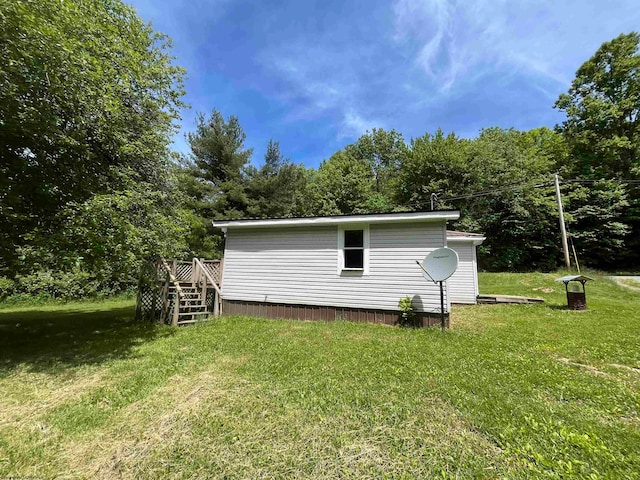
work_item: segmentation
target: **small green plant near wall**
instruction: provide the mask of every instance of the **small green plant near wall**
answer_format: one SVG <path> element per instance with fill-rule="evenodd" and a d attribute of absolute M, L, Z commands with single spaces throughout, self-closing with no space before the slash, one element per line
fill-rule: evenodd
<path fill-rule="evenodd" d="M 415 312 L 412 302 L 412 297 L 408 296 L 400 299 L 398 304 L 401 312 L 399 324 L 404 327 L 418 327 L 418 318 Z"/>

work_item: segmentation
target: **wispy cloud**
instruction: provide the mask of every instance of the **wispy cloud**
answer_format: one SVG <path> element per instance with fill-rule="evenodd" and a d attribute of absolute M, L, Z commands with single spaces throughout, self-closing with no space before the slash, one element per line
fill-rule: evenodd
<path fill-rule="evenodd" d="M 348 138 L 358 137 L 368 130 L 370 131 L 374 128 L 383 127 L 382 122 L 370 119 L 366 119 L 356 112 L 352 110 L 347 110 L 343 115 L 342 127 L 338 136 L 341 138 L 347 137 Z"/>
<path fill-rule="evenodd" d="M 299 44 L 295 47 L 275 48 L 264 53 L 261 62 L 276 72 L 289 88 L 277 93 L 285 100 L 296 105 L 289 111 L 288 121 L 312 119 L 331 114 L 338 120 L 336 138 L 356 138 L 372 128 L 383 126 L 381 122 L 373 120 L 369 115 L 370 108 L 363 101 L 363 92 L 367 87 L 354 68 L 358 66 L 353 51 L 345 50 L 338 51 L 326 46 L 314 46 L 307 44 Z"/>
<path fill-rule="evenodd" d="M 397 0 L 394 4 L 395 40 L 412 46 L 415 51 L 413 57 L 414 63 L 421 68 L 441 92 L 445 92 L 461 81 L 468 85 L 469 77 L 477 79 L 485 72 L 501 68 L 508 74 L 510 70 L 514 72 L 525 72 L 543 77 L 554 82 L 565 84 L 569 81 L 562 58 L 555 50 L 557 38 L 549 35 L 550 28 L 548 12 L 556 7 L 549 1 L 532 1 L 516 2 L 477 0 L 471 3 L 440 0 Z"/>
<path fill-rule="evenodd" d="M 154 21 L 154 26 L 174 38 L 178 63 L 188 68 L 187 99 L 194 109 L 184 112 L 183 131 L 192 129 L 194 112 L 207 112 L 214 108 L 239 117 L 247 134 L 248 146 L 255 147 L 258 159 L 269 138 L 277 138 L 295 160 L 314 164 L 373 127 L 394 128 L 411 137 L 434 131 L 438 127 L 464 135 L 475 135 L 480 128 L 494 125 L 526 129 L 561 122 L 560 114 L 552 108 L 555 98 L 568 88 L 576 70 L 601 44 L 621 33 L 639 29 L 640 13 L 636 0 L 557 0 L 385 0 L 366 2 L 343 0 L 283 0 L 268 2 L 232 2 L 225 0 L 128 0 L 137 6 L 144 19 Z"/>

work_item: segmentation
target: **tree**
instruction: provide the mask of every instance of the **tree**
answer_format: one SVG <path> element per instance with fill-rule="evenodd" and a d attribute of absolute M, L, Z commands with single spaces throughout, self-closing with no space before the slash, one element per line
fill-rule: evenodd
<path fill-rule="evenodd" d="M 290 160 L 284 158 L 280 150 L 279 143 L 270 139 L 265 156 L 265 162 L 259 170 L 254 167 L 249 168 L 249 176 L 247 190 L 250 201 L 248 212 L 251 217 L 267 218 L 301 215 L 305 213 L 301 196 L 306 191 L 307 178 L 304 167 L 293 164 Z"/>
<path fill-rule="evenodd" d="M 640 162 L 640 34 L 634 32 L 627 34 L 623 34 L 609 42 L 603 43 L 593 56 L 578 69 L 568 93 L 561 94 L 554 107 L 566 112 L 567 118 L 558 128 L 569 144 L 576 162 L 574 171 L 578 175 L 589 178 L 629 178 L 629 174 L 639 175 Z"/>
<path fill-rule="evenodd" d="M 375 203 L 378 199 L 374 188 L 375 183 L 370 166 L 364 161 L 356 159 L 344 151 L 340 150 L 321 163 L 311 188 L 313 199 L 313 211 L 318 215 L 365 213 L 374 210 Z"/>
<path fill-rule="evenodd" d="M 554 164 L 553 156 L 545 152 L 545 148 L 558 148 L 552 137 L 560 137 L 547 129 L 529 132 L 492 128 L 481 131 L 478 138 L 472 140 L 460 139 L 454 133 L 446 134 L 440 129 L 433 135 L 427 134 L 411 142 L 405 163 L 400 167 L 400 187 L 397 199 L 410 209 L 429 209 L 432 192 L 438 194 L 437 208 L 460 209 L 462 219 L 452 224 L 453 228 L 487 233 L 487 240 L 480 250 L 486 255 L 481 256 L 482 267 L 492 269 L 514 269 L 554 268 L 557 256 L 552 233 L 555 224 L 553 196 L 550 189 L 532 188 L 535 184 L 549 180 L 550 165 Z"/>
<path fill-rule="evenodd" d="M 223 239 L 220 235 L 218 230 L 213 228 L 211 221 L 217 214 L 215 207 L 215 188 L 211 183 L 204 180 L 198 176 L 196 167 L 184 157 L 177 155 L 177 162 L 174 168 L 175 185 L 180 194 L 177 200 L 182 213 L 182 219 L 187 225 L 186 241 L 188 248 L 188 257 L 193 257 L 213 259 L 222 257 L 223 249 Z"/>
<path fill-rule="evenodd" d="M 467 162 L 468 156 L 469 141 L 461 139 L 453 133 L 446 134 L 439 128 L 434 135 L 427 134 L 411 141 L 404 160 L 399 167 L 398 180 L 395 195 L 397 202 L 409 209 L 416 210 L 426 210 L 430 208 L 431 194 L 435 193 L 443 197 L 450 197 L 475 187 L 474 182 L 470 177 L 470 167 Z"/>
<path fill-rule="evenodd" d="M 561 251 L 558 244 L 556 207 L 551 182 L 551 172 L 557 161 L 548 153 L 547 148 L 558 150 L 559 137 L 546 128 L 527 132 L 510 129 L 491 128 L 482 130 L 479 137 L 472 142 L 469 148 L 469 161 L 471 173 L 475 186 L 469 193 L 482 192 L 488 195 L 460 199 L 457 204 L 464 216 L 458 224 L 463 230 L 469 226 L 485 233 L 488 239 L 480 250 L 482 267 L 494 270 L 549 270 L 557 267 Z"/>
<path fill-rule="evenodd" d="M 228 218 L 243 216 L 246 212 L 249 202 L 246 192 L 246 171 L 253 149 L 245 149 L 244 144 L 246 136 L 236 116 L 232 116 L 226 121 L 220 112 L 214 109 L 208 119 L 202 114 L 198 115 L 196 123 L 196 131 L 188 134 L 187 138 L 191 148 L 192 172 L 197 178 L 210 183 L 214 189 L 213 196 L 214 210 L 217 216 Z"/>
<path fill-rule="evenodd" d="M 585 263 L 594 268 L 614 268 L 623 264 L 627 255 L 625 246 L 631 227 L 620 220 L 629 206 L 627 195 L 624 187 L 614 180 L 600 180 L 589 185 L 571 184 L 564 188 L 565 206 L 567 213 L 566 220 L 571 238 L 579 255 Z"/>
<path fill-rule="evenodd" d="M 393 193 L 396 188 L 397 175 L 407 153 L 407 147 L 401 134 L 394 130 L 389 131 L 374 128 L 371 132 L 368 131 L 354 143 L 345 147 L 345 152 L 355 159 L 365 162 L 371 168 L 374 181 L 374 189 L 381 201 L 380 208 L 391 211 Z"/>
<path fill-rule="evenodd" d="M 612 245 L 626 248 L 616 248 L 612 263 L 625 261 L 627 265 L 640 265 L 640 188 L 632 183 L 615 184 L 616 180 L 640 180 L 640 33 L 634 32 L 619 36 L 608 42 L 603 43 L 596 53 L 579 68 L 568 92 L 560 96 L 555 106 L 566 113 L 567 117 L 558 128 L 569 145 L 574 162 L 573 167 L 569 171 L 573 177 L 598 181 L 603 180 L 592 187 L 592 192 L 587 195 L 584 190 L 590 188 L 577 189 L 576 198 L 590 198 L 595 202 L 592 206 L 584 205 L 580 207 L 580 212 L 599 210 L 602 216 L 599 222 L 589 221 L 585 223 L 589 228 L 583 232 L 574 227 L 574 233 L 581 242 L 589 240 L 584 247 L 589 258 L 599 262 L 603 267 L 601 255 L 607 252 L 613 254 Z M 593 243 L 600 238 L 601 250 Z M 613 210 L 602 209 L 601 205 L 610 205 Z M 594 223 L 598 223 L 602 228 L 594 229 Z M 610 225 L 612 229 L 603 229 L 603 225 Z M 611 218 L 611 212 L 616 212 L 617 217 Z"/>
<path fill-rule="evenodd" d="M 123 176 L 154 185 L 163 184 L 168 160 L 168 147 L 181 104 L 183 70 L 172 63 L 169 39 L 143 22 L 130 7 L 117 0 L 0 0 L 0 159 L 0 270 L 12 274 L 27 266 L 20 262 L 17 250 L 28 247 L 31 240 L 38 236 L 51 237 L 63 227 L 64 216 L 59 215 L 70 202 L 86 202 L 94 195 L 107 193 L 121 188 Z"/>

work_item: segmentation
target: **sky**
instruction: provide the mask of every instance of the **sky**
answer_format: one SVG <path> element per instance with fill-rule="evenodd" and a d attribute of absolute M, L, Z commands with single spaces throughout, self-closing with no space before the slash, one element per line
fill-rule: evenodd
<path fill-rule="evenodd" d="M 605 41 L 640 28 L 640 10 L 636 0 L 533 0 L 490 1 L 402 0 L 374 1 L 330 0 L 130 0 L 140 17 L 173 39 L 175 63 L 187 69 L 185 102 L 191 106 L 182 111 L 181 129 L 174 139 L 174 150 L 189 153 L 185 133 L 194 130 L 197 113 L 208 114 L 215 108 L 225 116 L 237 116 L 247 136 L 246 146 L 254 149 L 252 163 L 261 165 L 269 138 L 280 142 L 281 152 L 293 161 L 313 167 L 372 128 L 396 129 L 408 140 L 442 129 L 464 137 L 474 137 L 485 127 L 528 129 L 544 126 L 552 127 L 564 118 L 553 106 L 559 94 L 567 91 L 578 67 Z"/>

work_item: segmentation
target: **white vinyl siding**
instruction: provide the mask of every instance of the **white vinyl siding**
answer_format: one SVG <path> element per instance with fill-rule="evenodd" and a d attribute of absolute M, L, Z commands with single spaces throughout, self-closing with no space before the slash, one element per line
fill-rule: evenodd
<path fill-rule="evenodd" d="M 416 310 L 422 312 L 439 312 L 439 287 L 425 280 L 415 262 L 445 243 L 445 221 L 401 224 L 369 224 L 368 272 L 338 270 L 339 256 L 343 254 L 338 248 L 338 226 L 328 226 L 227 229 L 222 288 L 223 298 L 231 300 L 335 306 L 369 309 L 398 310 L 398 300 L 408 295 L 413 297 Z"/>
<path fill-rule="evenodd" d="M 458 268 L 447 282 L 452 303 L 476 304 L 478 291 L 476 257 L 476 247 L 472 241 L 453 241 L 450 239 L 448 243 L 448 247 L 456 251 L 459 258 Z"/>

